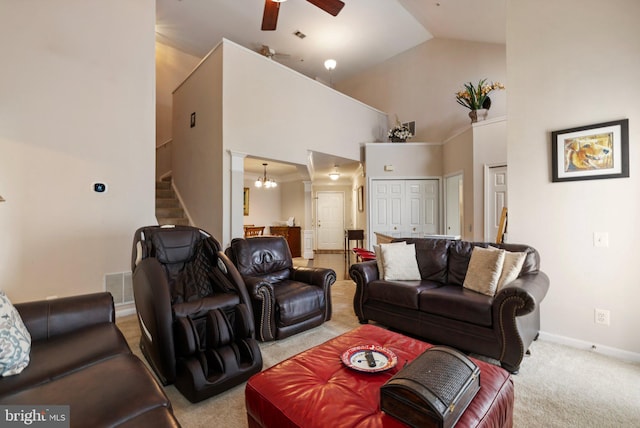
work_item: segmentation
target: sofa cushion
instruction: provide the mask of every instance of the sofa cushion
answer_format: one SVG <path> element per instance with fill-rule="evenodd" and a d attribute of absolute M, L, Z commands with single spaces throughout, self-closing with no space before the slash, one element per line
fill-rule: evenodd
<path fill-rule="evenodd" d="M 453 241 L 444 239 L 434 239 L 415 238 L 405 240 L 409 244 L 415 244 L 416 248 L 416 257 L 420 274 L 422 279 L 436 281 L 446 285 L 448 280 L 447 276 L 448 260 L 448 249 Z"/>
<path fill-rule="evenodd" d="M 426 290 L 439 287 L 443 284 L 433 281 L 395 281 L 375 280 L 368 283 L 366 299 L 378 301 L 411 309 L 419 309 L 419 299 L 420 293 Z"/>
<path fill-rule="evenodd" d="M 4 292 L 0 290 L 0 376 L 5 377 L 19 374 L 26 368 L 29 363 L 30 358 L 31 336 L 24 324 L 21 317 Z"/>
<path fill-rule="evenodd" d="M 323 288 L 295 281 L 285 280 L 273 287 L 274 291 L 276 303 L 276 309 L 279 313 L 278 321 L 281 326 L 287 326 L 296 324 L 324 313 L 325 303 Z"/>
<path fill-rule="evenodd" d="M 487 249 L 480 247 L 474 247 L 463 285 L 465 288 L 490 296 L 496 295 L 495 294 L 504 264 L 505 254 L 505 250 L 497 250 Z"/>
<path fill-rule="evenodd" d="M 72 333 L 56 336 L 50 339 L 34 341 L 31 348 L 31 364 L 18 376 L 3 378 L 0 384 L 0 397 L 32 386 L 62 376 L 118 354 L 131 352 L 122 334 L 113 323 L 103 323 L 80 329 Z"/>
<path fill-rule="evenodd" d="M 454 241 L 449 248 L 448 266 L 447 277 L 447 283 L 462 286 L 464 281 L 464 280 L 471 257 L 472 251 L 474 247 L 473 243 L 465 241 Z"/>
<path fill-rule="evenodd" d="M 45 403 L 49 405 L 69 405 L 71 410 L 71 420 L 84 427 L 117 426 L 141 415 L 147 412 L 153 412 L 159 408 L 170 408 L 170 404 L 162 389 L 155 381 L 142 362 L 132 354 L 119 354 L 101 361 L 50 380 L 35 387 L 26 389 L 4 397 L 1 402 L 5 405 L 26 405 L 36 403 Z"/>
<path fill-rule="evenodd" d="M 419 309 L 423 312 L 441 316 L 451 319 L 454 319 L 472 324 L 490 327 L 492 326 L 492 308 L 493 298 L 464 288 L 456 285 L 447 285 L 442 287 L 427 289 L 420 293 L 419 300 Z"/>
<path fill-rule="evenodd" d="M 415 248 L 415 244 L 401 245 L 394 244 L 388 245 L 382 244 L 380 250 L 381 250 L 384 275 L 384 280 L 420 280 L 421 278 L 416 258 Z"/>

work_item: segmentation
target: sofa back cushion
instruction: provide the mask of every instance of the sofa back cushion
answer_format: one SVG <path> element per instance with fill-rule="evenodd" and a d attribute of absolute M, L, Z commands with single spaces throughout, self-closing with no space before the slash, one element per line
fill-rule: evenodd
<path fill-rule="evenodd" d="M 412 239 L 401 239 L 408 244 L 415 244 L 416 257 L 421 277 L 424 280 L 435 281 L 444 284 L 448 283 L 448 249 L 451 244 L 457 241 L 442 239 L 414 238 Z"/>

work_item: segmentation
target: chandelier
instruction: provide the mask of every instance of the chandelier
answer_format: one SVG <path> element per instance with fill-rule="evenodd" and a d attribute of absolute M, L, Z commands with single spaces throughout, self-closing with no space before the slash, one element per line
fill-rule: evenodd
<path fill-rule="evenodd" d="M 263 163 L 264 171 L 263 176 L 256 179 L 255 184 L 254 182 L 255 187 L 261 188 L 262 187 L 269 188 L 273 188 L 277 187 L 277 182 L 270 178 L 267 178 L 266 168 L 268 164 L 267 163 Z"/>

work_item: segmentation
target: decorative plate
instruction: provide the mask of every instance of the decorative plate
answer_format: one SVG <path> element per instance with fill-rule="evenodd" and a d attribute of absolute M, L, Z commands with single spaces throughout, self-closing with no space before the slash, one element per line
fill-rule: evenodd
<path fill-rule="evenodd" d="M 358 371 L 372 373 L 384 371 L 396 366 L 397 362 L 397 357 L 393 351 L 383 347 L 375 345 L 361 345 L 347 349 L 341 356 L 342 362 L 348 367 Z M 366 354 L 370 354 L 368 359 Z"/>

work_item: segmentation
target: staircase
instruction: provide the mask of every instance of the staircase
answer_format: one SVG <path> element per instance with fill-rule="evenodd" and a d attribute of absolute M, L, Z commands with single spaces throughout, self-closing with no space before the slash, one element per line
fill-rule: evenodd
<path fill-rule="evenodd" d="M 156 206 L 155 213 L 159 225 L 166 225 L 170 224 L 175 225 L 189 225 L 189 221 L 185 214 L 175 193 L 171 185 L 171 178 L 156 182 Z"/>

